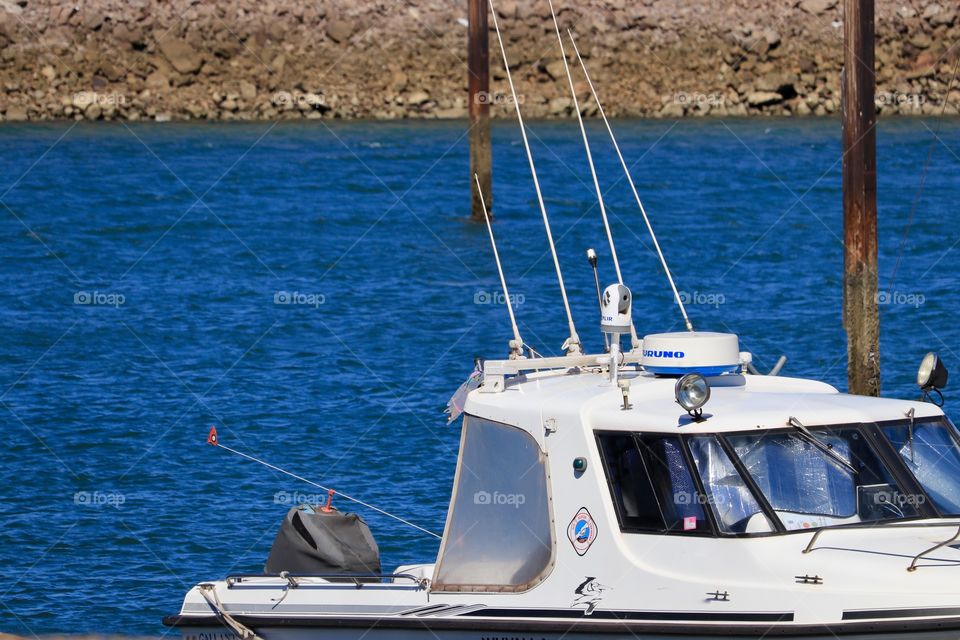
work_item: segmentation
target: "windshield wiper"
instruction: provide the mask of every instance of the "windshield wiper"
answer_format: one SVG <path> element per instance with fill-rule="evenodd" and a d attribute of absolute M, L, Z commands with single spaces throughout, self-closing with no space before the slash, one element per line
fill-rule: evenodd
<path fill-rule="evenodd" d="M 858 472 L 856 468 L 833 449 L 832 445 L 824 442 L 807 429 L 796 417 L 790 417 L 788 421 L 788 425 L 796 429 L 802 439 L 812 445 L 834 461 L 846 469 L 852 474 L 856 475 Z"/>
<path fill-rule="evenodd" d="M 912 406 L 906 413 L 906 415 L 909 419 L 907 444 L 909 444 L 910 458 L 910 462 L 914 464 L 914 432 L 915 410 Z"/>

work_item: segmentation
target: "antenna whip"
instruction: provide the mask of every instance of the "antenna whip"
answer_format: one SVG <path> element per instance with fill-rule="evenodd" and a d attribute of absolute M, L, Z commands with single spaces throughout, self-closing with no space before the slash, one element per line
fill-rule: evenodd
<path fill-rule="evenodd" d="M 628 168 L 593 84 L 572 33 L 569 29 L 567 31 L 581 67 L 608 132 L 642 215 L 645 222 L 669 283 L 681 312 L 685 324 L 688 331 L 694 331 L 693 326 L 688 316 L 664 256 Z"/>
<path fill-rule="evenodd" d="M 548 241 L 560 288 L 567 319 L 570 334 L 564 345 L 567 354 L 577 354 L 581 353 L 580 341 L 574 323 L 563 279 L 560 265 L 536 171 L 519 104 L 498 22 L 493 0 L 489 0 L 490 7 L 502 57 L 516 112 L 524 145 L 530 168 L 540 210 L 542 215 Z"/>
<path fill-rule="evenodd" d="M 552 0 L 548 0 L 560 49 L 561 55 L 574 105 L 595 190 L 603 223 L 609 244 L 617 278 L 619 284 L 624 284 L 617 253 L 610 226 L 589 143 L 578 99 L 567 60 L 556 14 Z M 632 348 L 638 348 L 640 344 L 633 321 L 632 316 L 630 320 L 631 344 Z"/>
<path fill-rule="evenodd" d="M 511 358 L 518 358 L 522 356 L 522 350 L 523 342 L 520 335 L 508 289 L 493 233 L 489 214 L 486 206 L 482 189 L 477 172 L 474 176 L 484 214 L 486 224 L 506 304 L 512 328 L 514 339 L 510 345 L 510 352 Z"/>

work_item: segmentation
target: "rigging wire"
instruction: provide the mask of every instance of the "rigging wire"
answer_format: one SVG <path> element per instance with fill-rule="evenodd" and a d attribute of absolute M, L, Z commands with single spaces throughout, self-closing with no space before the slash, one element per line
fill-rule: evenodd
<path fill-rule="evenodd" d="M 344 499 L 351 501 L 404 524 L 436 538 L 442 539 L 441 535 L 431 531 L 364 501 L 332 489 L 271 464 L 265 461 L 221 444 L 216 436 L 216 431 L 211 429 L 211 434 L 207 441 L 210 444 L 234 454 L 262 465 L 325 491 L 330 491 Z"/>
<path fill-rule="evenodd" d="M 600 188 L 596 171 L 582 115 L 580 111 L 579 103 L 569 67 L 552 0 L 548 0 L 564 66 L 575 109 L 592 178 L 598 201 L 600 211 L 609 244 L 617 278 L 619 284 L 623 284 L 623 279 L 615 246 L 607 214 L 602 192 Z"/>
<path fill-rule="evenodd" d="M 474 175 L 479 196 L 484 213 L 486 225 L 490 240 L 510 320 L 514 337 L 514 344 L 511 344 L 511 354 L 522 355 L 523 341 L 520 335 L 512 303 L 502 267 L 489 216 L 478 175 L 476 172 Z"/>

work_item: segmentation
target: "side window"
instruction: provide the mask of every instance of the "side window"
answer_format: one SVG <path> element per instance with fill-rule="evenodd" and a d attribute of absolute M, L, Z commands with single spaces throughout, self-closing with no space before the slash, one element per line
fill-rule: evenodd
<path fill-rule="evenodd" d="M 522 591 L 534 587 L 552 567 L 554 546 L 547 478 L 546 458 L 533 438 L 521 429 L 468 415 L 464 423 L 454 488 L 434 580 L 434 589 L 440 591 Z"/>
<path fill-rule="evenodd" d="M 703 499 L 698 492 L 684 455 L 680 438 L 676 436 L 655 434 L 599 433 L 597 437 L 612 498 L 622 529 L 627 530 L 660 532 L 705 533 L 711 531 L 704 512 Z"/>

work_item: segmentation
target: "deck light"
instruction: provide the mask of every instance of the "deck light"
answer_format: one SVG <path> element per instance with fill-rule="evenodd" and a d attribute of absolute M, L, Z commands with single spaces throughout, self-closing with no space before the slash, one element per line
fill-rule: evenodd
<path fill-rule="evenodd" d="M 922 393 L 921 401 L 929 401 L 938 406 L 943 406 L 944 398 L 940 390 L 945 387 L 948 377 L 947 369 L 935 352 L 929 352 L 923 359 L 917 373 L 917 383 Z"/>
<path fill-rule="evenodd" d="M 683 376 L 678 380 L 675 386 L 675 395 L 677 403 L 681 405 L 690 415 L 699 418 L 702 414 L 702 408 L 710 398 L 710 387 L 706 379 L 701 374 L 695 373 L 691 373 Z"/>
<path fill-rule="evenodd" d="M 923 358 L 917 374 L 917 385 L 924 391 L 929 391 L 933 389 L 941 389 L 947 384 L 948 372 L 936 352 L 930 352 Z"/>

